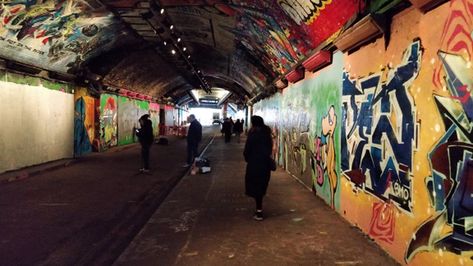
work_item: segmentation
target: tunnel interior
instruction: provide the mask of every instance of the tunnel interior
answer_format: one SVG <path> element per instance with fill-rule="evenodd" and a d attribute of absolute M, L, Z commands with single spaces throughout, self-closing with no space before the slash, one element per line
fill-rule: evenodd
<path fill-rule="evenodd" d="M 335 212 L 364 233 L 401 264 L 426 265 L 442 262 L 449 265 L 466 265 L 473 260 L 473 190 L 471 172 L 473 145 L 473 67 L 473 0 L 142 0 L 13 0 L 0 2 L 0 186 L 8 173 L 24 179 L 26 169 L 66 159 L 78 161 L 133 146 L 138 150 L 137 130 L 140 116 L 149 115 L 156 141 L 168 138 L 184 147 L 191 112 L 202 109 L 211 110 L 207 121 L 215 131 L 216 141 L 222 140 L 220 126 L 224 117 L 244 118 L 243 142 L 251 132 L 250 120 L 253 115 L 260 115 L 271 130 L 273 144 L 271 157 L 282 171 L 318 197 Z M 238 149 L 239 163 L 244 164 L 242 156 L 243 143 L 232 145 Z"/>

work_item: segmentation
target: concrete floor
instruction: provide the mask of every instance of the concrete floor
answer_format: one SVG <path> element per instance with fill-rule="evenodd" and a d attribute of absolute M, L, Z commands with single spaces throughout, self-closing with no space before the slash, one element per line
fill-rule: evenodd
<path fill-rule="evenodd" d="M 153 145 L 151 156 L 153 165 L 151 175 L 140 174 L 137 170 L 140 166 L 138 145 L 116 148 L 104 153 L 88 155 L 64 167 L 68 160 L 0 175 L 0 258 L 0 265 L 242 265 L 397 265 L 385 253 L 356 229 L 352 227 L 324 203 L 282 170 L 273 173 L 265 203 L 266 219 L 262 222 L 253 221 L 254 202 L 245 196 L 243 180 L 245 164 L 242 157 L 243 143 L 224 144 L 217 127 L 205 129 L 205 144 L 213 135 L 217 136 L 207 150 L 205 156 L 211 160 L 212 174 L 187 175 L 188 169 L 181 167 L 185 159 L 186 147 L 185 139 L 171 138 L 168 146 Z"/>
<path fill-rule="evenodd" d="M 117 258 L 154 212 L 167 194 L 186 173 L 188 169 L 181 167 L 185 162 L 186 154 L 186 140 L 174 137 L 169 137 L 170 142 L 168 146 L 154 145 L 151 151 L 151 171 L 149 175 L 140 174 L 138 170 L 141 166 L 139 144 L 116 148 L 103 153 L 95 153 L 76 160 L 63 160 L 0 175 L 0 265 L 109 265 Z M 206 128 L 203 143 L 208 142 L 216 129 Z"/>
<path fill-rule="evenodd" d="M 225 144 L 222 137 L 217 137 L 204 155 L 212 161 L 212 173 L 184 177 L 146 224 L 125 251 L 114 264 L 118 266 L 131 265 L 397 265 L 397 263 L 357 229 L 351 226 L 321 200 L 282 170 L 274 171 L 264 203 L 266 218 L 263 222 L 253 221 L 254 201 L 244 195 L 244 178 L 245 164 L 242 157 L 243 145 L 234 143 Z"/>

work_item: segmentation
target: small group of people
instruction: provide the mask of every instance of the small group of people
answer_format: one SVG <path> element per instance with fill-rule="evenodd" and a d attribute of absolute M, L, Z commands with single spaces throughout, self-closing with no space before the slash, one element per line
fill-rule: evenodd
<path fill-rule="evenodd" d="M 151 121 L 148 114 L 144 114 L 146 115 L 141 116 L 139 120 L 140 128 L 134 130 L 141 145 L 142 168 L 139 169 L 140 172 L 147 173 L 150 171 L 149 166 L 150 149 L 153 143 L 154 139 L 152 125 Z M 188 117 L 188 121 L 190 124 L 187 135 L 187 159 L 186 163 L 183 167 L 189 167 L 193 163 L 195 159 L 198 155 L 198 146 L 202 138 L 202 127 L 198 120 L 194 117 L 196 116 L 192 114 Z"/>
<path fill-rule="evenodd" d="M 247 162 L 245 177 L 245 194 L 250 197 L 254 198 L 256 206 L 253 218 L 258 221 L 264 220 L 263 211 L 263 199 L 266 193 L 270 178 L 273 160 L 271 156 L 273 144 L 272 139 L 271 130 L 264 122 L 263 118 L 259 116 L 251 116 L 251 125 L 245 145 L 243 154 L 246 164 Z M 145 173 L 149 172 L 149 158 L 150 148 L 154 139 L 152 128 L 152 124 L 148 114 L 144 114 L 139 120 L 141 128 L 135 130 L 141 145 L 141 151 L 143 167 L 139 170 Z M 189 126 L 187 137 L 187 162 L 185 167 L 189 167 L 198 155 L 198 146 L 202 138 L 202 126 L 192 113 L 188 118 Z M 239 119 L 232 127 L 238 127 L 236 131 L 238 139 L 242 131 L 241 121 Z M 225 131 L 225 140 L 227 140 L 227 135 Z"/>
<path fill-rule="evenodd" d="M 228 118 L 225 118 L 223 124 L 222 122 L 222 126 L 221 133 L 224 135 L 225 139 L 225 143 L 229 143 L 231 141 L 232 133 L 233 135 L 234 133 L 237 138 L 237 142 L 240 143 L 241 137 L 241 133 L 243 132 L 243 128 L 244 120 L 237 119 L 234 123 L 231 117 Z"/>

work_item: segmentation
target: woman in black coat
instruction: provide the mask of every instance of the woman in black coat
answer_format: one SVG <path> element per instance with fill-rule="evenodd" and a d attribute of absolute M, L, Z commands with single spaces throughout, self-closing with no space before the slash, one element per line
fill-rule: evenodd
<path fill-rule="evenodd" d="M 262 205 L 263 198 L 266 192 L 270 178 L 271 166 L 272 143 L 271 130 L 269 127 L 264 124 L 264 120 L 259 116 L 252 116 L 251 121 L 252 127 L 249 131 L 244 151 L 244 157 L 247 164 L 245 179 L 245 183 L 246 195 L 254 198 L 256 202 L 256 211 L 253 219 L 260 221 L 263 220 Z"/>

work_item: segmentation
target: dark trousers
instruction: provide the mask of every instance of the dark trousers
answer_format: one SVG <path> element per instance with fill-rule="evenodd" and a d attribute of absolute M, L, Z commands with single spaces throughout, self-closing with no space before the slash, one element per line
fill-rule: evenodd
<path fill-rule="evenodd" d="M 192 164 L 194 161 L 195 157 L 199 156 L 198 155 L 198 143 L 188 143 L 187 146 L 187 162 L 188 164 Z"/>
<path fill-rule="evenodd" d="M 141 152 L 143 168 L 145 169 L 149 169 L 149 164 L 150 150 L 150 146 L 146 145 L 142 145 Z"/>
<path fill-rule="evenodd" d="M 231 133 L 225 132 L 225 142 L 227 143 L 231 141 Z"/>
<path fill-rule="evenodd" d="M 263 196 L 257 196 L 256 198 L 255 196 L 256 209 L 258 210 L 262 210 L 263 204 Z"/>

